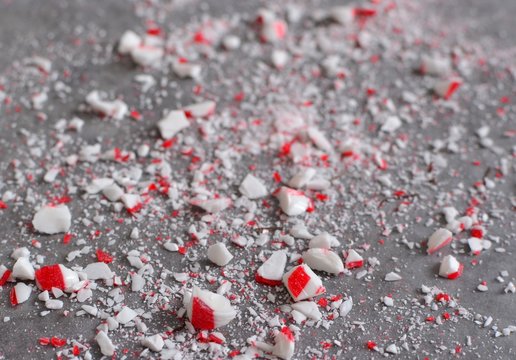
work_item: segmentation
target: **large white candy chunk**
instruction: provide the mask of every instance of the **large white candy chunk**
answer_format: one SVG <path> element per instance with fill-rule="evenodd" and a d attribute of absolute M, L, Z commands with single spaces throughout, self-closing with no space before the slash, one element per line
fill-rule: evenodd
<path fill-rule="evenodd" d="M 303 254 L 303 259 L 306 264 L 312 269 L 322 271 L 333 274 L 338 274 L 344 272 L 344 265 L 342 261 L 339 256 L 335 253 L 327 249 L 317 248 L 311 248 Z"/>
<path fill-rule="evenodd" d="M 202 290 L 195 286 L 192 293 L 189 297 L 185 296 L 185 300 L 188 318 L 195 328 L 209 330 L 217 328 L 226 325 L 235 318 L 237 313 L 230 303 L 228 299 L 223 296 L 206 290 Z"/>
<path fill-rule="evenodd" d="M 155 335 L 147 337 L 142 341 L 142 346 L 146 347 L 155 352 L 159 352 L 163 349 L 164 345 L 164 342 L 162 337 L 158 334 Z"/>
<path fill-rule="evenodd" d="M 284 213 L 290 216 L 296 216 L 301 214 L 305 212 L 310 208 L 311 202 L 309 198 L 305 196 L 302 192 L 286 187 L 282 187 L 275 195 L 278 199 L 280 203 L 281 208 Z"/>
<path fill-rule="evenodd" d="M 126 306 L 124 306 L 116 316 L 115 318 L 117 322 L 123 325 L 124 325 L 130 322 L 135 319 L 138 315 L 134 310 Z"/>
<path fill-rule="evenodd" d="M 312 238 L 309 243 L 309 248 L 315 248 L 330 249 L 331 247 L 335 247 L 340 245 L 339 241 L 333 236 L 326 232 L 324 232 Z"/>
<path fill-rule="evenodd" d="M 440 266 L 439 272 L 439 276 L 450 279 L 455 279 L 461 276 L 463 271 L 463 266 L 456 258 L 451 255 L 446 255 L 443 259 Z"/>
<path fill-rule="evenodd" d="M 348 251 L 345 263 L 347 269 L 352 269 L 362 267 L 364 263 L 363 258 L 360 254 L 355 251 L 355 250 L 352 249 Z"/>
<path fill-rule="evenodd" d="M 122 120 L 128 111 L 128 107 L 126 103 L 120 100 L 108 101 L 101 99 L 98 91 L 94 90 L 87 95 L 86 99 L 86 103 L 96 112 L 100 113 L 101 115 L 113 118 L 117 120 Z"/>
<path fill-rule="evenodd" d="M 288 271 L 283 277 L 283 282 L 292 297 L 295 301 L 305 300 L 305 299 L 319 295 L 326 291 L 319 277 L 311 270 L 309 266 L 305 264 L 301 264 Z"/>
<path fill-rule="evenodd" d="M 304 315 L 308 318 L 318 321 L 322 318 L 322 314 L 319 309 L 316 303 L 312 301 L 301 301 L 290 305 L 293 309 L 298 311 Z"/>
<path fill-rule="evenodd" d="M 451 78 L 447 79 L 436 80 L 433 88 L 434 92 L 445 100 L 449 100 L 462 84 L 461 80 L 457 78 Z"/>
<path fill-rule="evenodd" d="M 25 257 L 20 257 L 15 263 L 13 267 L 12 273 L 12 277 L 16 279 L 23 280 L 34 280 L 35 276 L 35 271 L 29 259 Z"/>
<path fill-rule="evenodd" d="M 193 205 L 201 208 L 207 212 L 212 213 L 217 213 L 224 210 L 232 204 L 231 198 L 216 198 L 214 199 L 193 199 L 189 201 Z"/>
<path fill-rule="evenodd" d="M 275 340 L 275 344 L 273 348 L 272 354 L 282 359 L 287 360 L 291 359 L 294 353 L 295 349 L 295 339 L 293 334 L 288 327 L 283 327 L 280 332 L 276 335 Z"/>
<path fill-rule="evenodd" d="M 122 36 L 119 41 L 118 46 L 118 52 L 121 54 L 128 54 L 134 49 L 138 47 L 142 42 L 142 41 L 141 37 L 137 35 L 137 34 L 130 30 L 127 30 Z"/>
<path fill-rule="evenodd" d="M 298 189 L 303 187 L 309 183 L 314 177 L 316 174 L 316 170 L 312 168 L 305 168 L 297 173 L 288 183 L 290 187 Z"/>
<path fill-rule="evenodd" d="M 32 291 L 31 287 L 23 283 L 17 283 L 13 288 L 11 291 L 10 296 L 11 303 L 14 307 L 15 306 L 24 302 L 28 300 L 30 296 Z"/>
<path fill-rule="evenodd" d="M 219 266 L 224 266 L 230 262 L 233 258 L 233 255 L 229 252 L 224 243 L 219 242 L 210 246 L 207 253 L 209 260 Z"/>
<path fill-rule="evenodd" d="M 204 101 L 199 103 L 188 105 L 183 109 L 187 117 L 194 118 L 205 118 L 215 114 L 216 104 L 214 101 Z"/>
<path fill-rule="evenodd" d="M 170 139 L 176 135 L 180 131 L 188 127 L 190 124 L 184 112 L 179 110 L 173 110 L 168 113 L 161 121 L 159 121 L 158 125 L 162 138 L 166 140 Z"/>
<path fill-rule="evenodd" d="M 39 232 L 47 234 L 54 234 L 68 231 L 71 225 L 71 214 L 68 207 L 65 205 L 58 206 L 46 206 L 37 211 L 33 219 L 32 223 L 35 229 Z"/>
<path fill-rule="evenodd" d="M 102 354 L 106 356 L 113 356 L 115 352 L 116 347 L 113 344 L 111 340 L 105 332 L 101 330 L 96 336 L 95 339 L 97 342 L 100 348 Z"/>
<path fill-rule="evenodd" d="M 452 234 L 448 229 L 440 228 L 433 233 L 428 240 L 427 246 L 427 250 L 428 254 L 432 254 L 447 245 L 451 243 L 452 239 Z"/>
<path fill-rule="evenodd" d="M 245 196 L 250 199 L 256 199 L 267 195 L 267 189 L 260 180 L 251 174 L 248 174 L 244 179 L 239 188 L 239 191 Z"/>
<path fill-rule="evenodd" d="M 266 285 L 273 286 L 278 286 L 282 284 L 282 279 L 284 272 L 287 260 L 287 256 L 285 251 L 276 251 L 259 267 L 255 276 L 255 280 L 259 283 Z"/>
<path fill-rule="evenodd" d="M 76 272 L 60 264 L 53 264 L 55 265 L 44 266 L 37 270 L 35 273 L 36 284 L 40 290 L 49 291 L 55 288 L 69 292 L 76 290 L 75 288 L 79 283 L 79 278 Z"/>
<path fill-rule="evenodd" d="M 103 262 L 95 262 L 97 263 L 92 263 L 87 265 L 84 269 L 84 271 L 87 275 L 89 280 L 96 280 L 100 279 L 105 280 L 111 279 L 114 275 L 107 264 Z"/>

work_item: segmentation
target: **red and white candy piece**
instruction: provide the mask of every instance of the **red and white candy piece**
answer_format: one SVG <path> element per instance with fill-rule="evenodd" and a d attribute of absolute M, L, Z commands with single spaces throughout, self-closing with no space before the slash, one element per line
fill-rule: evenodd
<path fill-rule="evenodd" d="M 432 254 L 451 243 L 452 239 L 452 232 L 444 228 L 440 228 L 433 233 L 428 240 L 427 245 L 427 253 Z"/>
<path fill-rule="evenodd" d="M 201 208 L 209 213 L 217 213 L 225 209 L 230 206 L 231 206 L 232 202 L 230 198 L 223 198 L 205 199 L 201 199 L 195 198 L 190 200 L 190 204 Z"/>
<path fill-rule="evenodd" d="M 456 258 L 451 255 L 446 255 L 443 259 L 440 266 L 439 272 L 439 276 L 450 279 L 455 279 L 461 276 L 463 272 L 463 266 Z"/>
<path fill-rule="evenodd" d="M 307 211 L 311 205 L 311 200 L 305 196 L 303 192 L 286 187 L 283 186 L 275 195 L 279 200 L 282 211 L 289 216 L 296 216 L 301 214 Z"/>
<path fill-rule="evenodd" d="M 257 271 L 255 276 L 255 280 L 259 283 L 270 286 L 278 286 L 282 284 L 282 279 L 284 272 L 287 260 L 287 256 L 285 251 L 276 251 L 259 267 Z"/>
<path fill-rule="evenodd" d="M 230 303 L 228 299 L 223 296 L 206 290 L 202 290 L 198 287 L 194 287 L 193 292 L 185 296 L 187 315 L 192 325 L 197 329 L 211 330 L 226 325 L 235 318 L 237 313 Z"/>
<path fill-rule="evenodd" d="M 28 300 L 32 291 L 32 288 L 24 283 L 17 283 L 12 289 L 10 293 L 10 300 L 12 305 L 15 306 L 24 302 Z"/>
<path fill-rule="evenodd" d="M 35 276 L 35 271 L 28 257 L 20 257 L 15 263 L 13 267 L 12 273 L 12 277 L 15 279 L 24 280 L 34 280 Z"/>
<path fill-rule="evenodd" d="M 359 268 L 363 266 L 364 262 L 363 257 L 358 253 L 354 250 L 352 249 L 348 251 L 345 262 L 346 268 L 349 269 Z"/>
<path fill-rule="evenodd" d="M 126 103 L 120 100 L 108 101 L 101 99 L 98 91 L 94 90 L 89 93 L 86 98 L 86 103 L 96 112 L 100 113 L 101 115 L 109 117 L 118 120 L 122 120 L 128 111 L 128 107 Z"/>
<path fill-rule="evenodd" d="M 208 248 L 207 255 L 209 260 L 215 264 L 219 266 L 224 266 L 230 262 L 233 258 L 233 255 L 229 252 L 224 243 L 219 242 L 212 245 Z"/>
<path fill-rule="evenodd" d="M 257 18 L 257 22 L 260 27 L 260 40 L 264 42 L 268 42 L 272 43 L 277 42 L 282 40 L 286 37 L 287 29 L 287 25 L 285 21 L 281 19 L 278 19 L 274 13 L 270 11 L 265 9 L 261 9 L 258 14 Z"/>
<path fill-rule="evenodd" d="M 12 271 L 3 265 L 0 265 L 0 287 L 4 285 L 9 281 L 11 277 Z"/>
<path fill-rule="evenodd" d="M 311 270 L 309 266 L 305 264 L 301 264 L 288 271 L 283 277 L 283 282 L 294 301 L 304 300 L 324 293 L 326 290 L 322 284 L 321 279 Z"/>
<path fill-rule="evenodd" d="M 176 135 L 177 133 L 186 128 L 189 127 L 190 124 L 184 112 L 180 110 L 173 110 L 168 113 L 163 119 L 158 122 L 158 127 L 160 131 L 162 138 L 166 140 L 170 139 Z"/>
<path fill-rule="evenodd" d="M 37 211 L 33 219 L 32 223 L 36 231 L 47 234 L 54 234 L 58 233 L 67 232 L 71 225 L 71 214 L 68 207 L 65 205 L 61 205 L 59 206 L 47 206 L 43 207 Z"/>
<path fill-rule="evenodd" d="M 446 100 L 449 100 L 462 84 L 461 80 L 457 78 L 451 78 L 445 79 L 437 80 L 434 85 L 433 89 L 436 94 Z"/>
<path fill-rule="evenodd" d="M 78 274 L 74 271 L 60 264 L 53 264 L 55 265 L 44 266 L 37 270 L 36 269 L 35 275 L 36 283 L 39 289 L 51 291 L 53 287 L 67 292 L 71 292 L 75 290 L 76 286 L 79 282 Z"/>
<path fill-rule="evenodd" d="M 264 184 L 257 178 L 251 174 L 248 174 L 244 179 L 239 187 L 239 191 L 245 196 L 250 199 L 255 199 L 263 197 L 267 195 L 267 190 Z"/>
<path fill-rule="evenodd" d="M 344 272 L 344 265 L 342 261 L 338 255 L 330 250 L 326 249 L 318 248 L 312 248 L 303 253 L 303 261 L 311 268 L 315 270 L 322 271 L 332 274 L 338 274 Z"/>
<path fill-rule="evenodd" d="M 216 103 L 213 101 L 207 100 L 209 101 L 205 101 L 187 106 L 183 110 L 187 117 L 192 118 L 206 118 L 214 114 L 216 109 Z"/>
<path fill-rule="evenodd" d="M 281 330 L 275 337 L 275 344 L 273 348 L 272 354 L 282 359 L 287 360 L 291 359 L 294 353 L 295 349 L 295 338 L 293 334 L 289 328 L 285 326 Z"/>
<path fill-rule="evenodd" d="M 149 45 L 140 45 L 131 50 L 131 57 L 136 64 L 146 67 L 154 65 L 159 63 L 162 58 L 164 54 L 164 50 L 161 47 Z"/>

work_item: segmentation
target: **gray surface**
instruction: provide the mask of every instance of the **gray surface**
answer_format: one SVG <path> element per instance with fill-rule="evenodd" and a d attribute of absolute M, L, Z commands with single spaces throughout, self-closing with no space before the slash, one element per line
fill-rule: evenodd
<path fill-rule="evenodd" d="M 136 18 L 128 1 L 41 1 L 17 0 L 0 4 L 0 69 L 9 74 L 12 62 L 35 53 L 52 57 L 57 54 L 54 64 L 58 69 L 65 64 L 73 73 L 69 84 L 74 90 L 66 102 L 57 101 L 46 111 L 50 119 L 71 118 L 89 88 L 111 89 L 130 98 L 133 93 L 131 76 L 125 76 L 131 67 L 127 63 L 110 61 L 110 53 L 96 52 L 95 57 L 104 60 L 106 65 L 92 65 L 89 59 L 91 48 L 84 45 L 71 52 L 72 62 L 64 61 L 61 56 L 72 40 L 71 29 L 79 24 L 97 38 L 101 28 L 107 35 L 99 40 L 102 46 L 113 44 L 124 30 L 141 28 L 142 21 Z M 345 279 L 345 292 L 352 295 L 355 300 L 368 299 L 363 305 L 355 307 L 350 320 L 366 322 L 366 334 L 348 325 L 339 340 L 360 359 L 382 357 L 365 351 L 363 344 L 368 340 L 386 343 L 404 333 L 411 322 L 410 312 L 400 309 L 392 314 L 394 320 L 397 314 L 402 317 L 400 326 L 385 323 L 385 314 L 379 315 L 377 300 L 389 292 L 401 298 L 414 294 L 421 284 L 436 284 L 435 264 L 420 251 L 408 256 L 410 252 L 396 244 L 389 244 L 375 254 L 383 264 L 381 270 L 371 284 Z M 508 196 L 496 198 L 496 205 L 505 211 L 505 221 L 489 228 L 490 235 L 499 236 L 505 241 L 506 254 L 491 252 L 481 255 L 482 264 L 465 273 L 461 281 L 445 283 L 447 291 L 460 297 L 462 306 L 493 317 L 502 327 L 516 323 L 516 296 L 501 296 L 502 285 L 494 283 L 494 279 L 501 270 L 508 270 L 513 278 L 516 274 L 516 264 L 514 260 L 514 240 L 505 236 L 515 233 L 514 215 Z M 91 340 L 99 320 L 86 317 L 63 316 L 62 312 L 56 310 L 43 319 L 36 314 L 43 309 L 32 305 L 36 300 L 12 309 L 8 303 L 8 288 L 0 291 L 0 319 L 8 313 L 12 321 L 0 324 L 0 359 L 33 359 L 54 358 L 54 349 L 37 345 L 37 337 L 53 335 L 92 342 L 94 358 L 99 356 L 96 346 Z M 429 1 L 428 12 L 435 18 L 442 18 L 457 31 L 467 30 L 463 36 L 471 40 L 480 40 L 484 45 L 509 59 L 514 52 L 516 2 L 504 0 L 489 1 L 473 0 Z M 442 325 L 431 332 L 426 330 L 422 350 L 428 351 L 431 359 L 452 357 L 447 353 L 435 354 L 435 344 L 444 344 L 450 348 L 456 343 L 463 344 L 466 334 L 474 339 L 473 348 L 467 350 L 466 358 L 514 358 L 515 336 L 493 340 L 491 333 L 470 321 Z M 22 205 L 2 214 L 2 238 L 8 241 L 0 245 L 0 263 L 7 263 L 10 252 L 16 245 L 27 245 L 30 239 L 37 237 L 44 245 L 38 252 L 59 263 L 72 248 L 60 245 L 61 236 L 41 236 L 19 229 L 30 221 L 32 209 Z M 50 121 L 42 127 L 34 118 L 34 113 L 25 111 L 16 116 L 0 117 L 1 142 L 10 146 L 0 149 L 1 169 L 5 175 L 4 182 L 12 181 L 8 164 L 13 158 L 30 156 L 16 148 L 17 129 L 24 128 L 41 135 L 49 133 Z M 126 122 L 121 126 L 103 123 L 86 126 L 81 136 L 86 142 L 102 134 L 103 142 L 121 146 L 129 139 L 149 137 L 153 130 L 151 121 L 143 124 Z M 482 176 L 485 168 L 479 168 L 477 173 L 470 172 L 459 156 L 452 160 L 453 166 L 466 175 L 460 178 L 445 172 L 440 179 L 441 189 L 453 189 L 458 182 L 470 183 Z M 122 226 L 96 242 L 114 253 L 118 247 L 129 248 L 127 237 L 130 227 Z M 298 349 L 332 338 L 339 332 L 339 324 L 334 324 L 329 331 L 307 329 L 314 337 L 305 336 Z M 369 239 L 373 244 L 380 235 L 378 229 L 352 226 L 362 220 L 349 215 L 346 222 L 351 234 Z M 406 276 L 403 282 L 390 284 L 381 281 L 383 274 L 396 266 L 391 257 L 401 258 Z M 162 15 L 167 21 L 183 25 L 194 12 L 196 3 Z M 156 331 L 180 325 L 172 317 L 158 313 L 150 327 Z M 180 258 L 152 248 L 152 255 L 161 259 L 165 268 L 175 269 Z M 404 235 L 420 242 L 431 230 L 422 226 L 411 226 Z M 235 10 L 230 0 L 210 4 L 216 14 Z M 497 155 L 484 150 L 476 155 L 485 163 L 496 163 Z M 489 293 L 481 294 L 474 291 L 480 280 L 487 280 L 492 287 Z M 515 183 L 509 178 L 499 193 L 512 194 Z M 124 345 L 133 351 L 141 351 L 131 334 Z M 481 113 L 473 113 L 471 117 L 471 132 L 480 124 Z M 179 101 L 169 94 L 166 109 L 187 101 L 186 97 Z M 127 303 L 138 306 L 140 296 L 127 292 Z M 238 8 L 248 9 L 259 5 L 251 2 L 238 2 Z M 75 201 L 71 204 L 75 218 L 81 214 L 82 210 Z M 241 338 L 241 330 L 231 327 L 226 333 Z M 512 139 L 500 139 L 500 145 L 508 149 Z M 509 80 L 504 86 L 514 95 L 514 83 Z M 335 217 L 342 219 L 343 209 L 335 208 Z M 150 229 L 159 229 L 159 222 L 155 221 L 148 225 Z M 108 246 L 108 239 L 124 245 Z M 340 284 L 328 281 L 330 291 L 334 288 Z M 87 236 L 87 229 L 79 229 L 80 236 Z M 414 354 L 404 354 L 398 358 L 414 358 Z M 79 79 L 81 75 L 87 76 L 86 85 Z M 87 263 L 93 260 L 84 258 L 77 263 Z M 400 222 L 410 221 L 410 217 L 401 217 Z M 299 349 L 298 358 L 307 358 Z M 425 216 L 429 213 L 424 209 L 420 215 Z M 39 185 L 48 191 L 49 185 Z M 342 358 L 352 358 L 350 352 Z M 432 128 L 436 133 L 444 129 Z"/>

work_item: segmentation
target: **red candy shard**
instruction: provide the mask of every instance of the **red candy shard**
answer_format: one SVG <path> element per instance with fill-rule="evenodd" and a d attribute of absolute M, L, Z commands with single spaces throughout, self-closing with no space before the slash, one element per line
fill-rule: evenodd
<path fill-rule="evenodd" d="M 65 284 L 63 275 L 59 263 L 54 265 L 45 266 L 37 270 L 36 270 L 35 274 L 36 280 L 42 290 L 50 290 L 54 287 L 59 289 L 64 290 L 66 286 Z"/>
<path fill-rule="evenodd" d="M 205 329 L 209 330 L 215 328 L 215 320 L 213 310 L 206 304 L 202 300 L 197 297 L 193 298 L 192 311 L 192 317 L 191 321 L 193 326 L 198 329 Z"/>
<path fill-rule="evenodd" d="M 297 297 L 303 290 L 306 286 L 310 280 L 310 276 L 305 272 L 303 267 L 298 267 L 291 275 L 288 279 L 288 287 L 294 297 Z"/>

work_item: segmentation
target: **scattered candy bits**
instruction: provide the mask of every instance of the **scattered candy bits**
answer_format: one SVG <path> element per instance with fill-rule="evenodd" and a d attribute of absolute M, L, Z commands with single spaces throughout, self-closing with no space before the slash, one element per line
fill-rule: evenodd
<path fill-rule="evenodd" d="M 80 13 L 59 18 L 60 27 L 36 34 L 30 27 L 16 35 L 21 47 L 5 52 L 5 60 L 25 52 L 0 74 L 1 149 L 0 212 L 4 226 L 0 241 L 1 359 L 17 357 L 70 359 L 125 358 L 196 359 L 247 359 L 442 358 L 511 358 L 513 339 L 503 343 L 496 339 L 516 333 L 516 318 L 507 306 L 516 292 L 514 265 L 514 178 L 516 150 L 515 68 L 508 50 L 495 51 L 470 40 L 463 17 L 443 20 L 438 14 L 465 2 L 363 0 L 332 6 L 323 1 L 198 2 L 134 0 L 114 10 L 107 6 L 101 22 Z M 63 11 L 77 11 L 93 4 L 72 1 Z M 6 0 L 1 9 L 23 5 Z M 483 313 L 486 302 L 493 304 L 491 315 Z"/>

